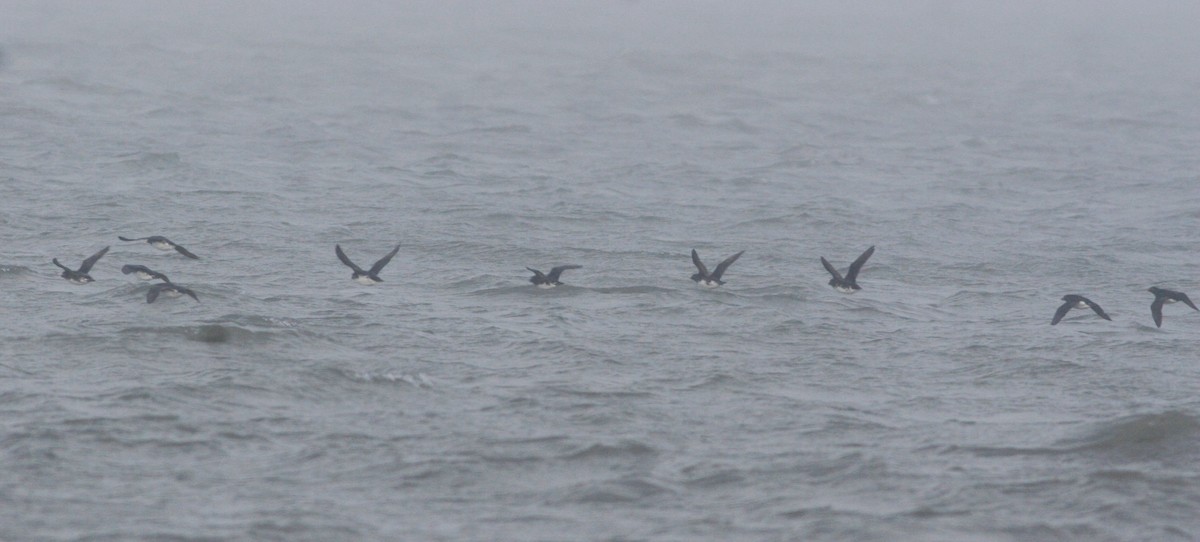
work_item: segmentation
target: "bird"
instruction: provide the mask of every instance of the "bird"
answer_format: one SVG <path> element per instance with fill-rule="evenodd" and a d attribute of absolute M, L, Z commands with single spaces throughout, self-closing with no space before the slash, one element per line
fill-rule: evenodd
<path fill-rule="evenodd" d="M 727 258 L 718 264 L 712 273 L 710 273 L 699 257 L 697 252 L 694 248 L 691 253 L 692 261 L 699 271 L 691 276 L 691 280 L 702 286 L 710 288 L 715 288 L 726 283 L 721 278 L 727 268 L 735 262 L 744 252 L 744 250 L 737 253 Z"/>
<path fill-rule="evenodd" d="M 340 245 L 335 245 L 335 252 L 340 261 L 353 270 L 351 279 L 360 284 L 367 285 L 373 285 L 383 281 L 378 274 L 398 252 L 400 245 L 398 244 L 394 249 L 382 258 L 375 262 L 369 271 L 365 271 L 352 262 L 345 254 L 340 247 Z"/>
<path fill-rule="evenodd" d="M 177 244 L 162 236 L 153 236 L 142 238 L 128 238 L 121 236 L 117 236 L 120 240 L 129 242 L 136 241 L 145 241 L 155 248 L 165 251 L 173 249 L 185 256 L 192 259 L 199 259 L 199 257 L 190 252 L 185 248 Z"/>
<path fill-rule="evenodd" d="M 527 267 L 525 268 L 535 274 L 528 280 L 539 288 L 552 288 L 562 284 L 559 280 L 561 273 L 566 270 L 577 269 L 583 268 L 579 265 L 565 265 L 552 268 L 549 274 L 543 274 L 541 271 Z"/>
<path fill-rule="evenodd" d="M 832 276 L 828 284 L 838 291 L 847 294 L 854 293 L 861 289 L 856 280 L 861 268 L 874 252 L 876 246 L 871 246 L 858 257 L 849 267 L 844 277 L 822 256 L 821 261 L 825 268 Z"/>
<path fill-rule="evenodd" d="M 1147 290 L 1154 294 L 1155 298 L 1151 305 L 1151 310 L 1152 316 L 1157 327 L 1161 328 L 1163 316 L 1162 309 L 1164 304 L 1180 301 L 1195 310 L 1199 310 L 1195 304 L 1189 299 L 1187 295 L 1181 292 L 1153 287 Z"/>
<path fill-rule="evenodd" d="M 76 284 L 87 284 L 95 280 L 88 274 L 90 270 L 98 260 L 106 254 L 110 247 L 107 246 L 83 261 L 78 270 L 72 270 L 63 265 L 55 258 L 51 261 L 63 270 L 60 276 L 70 282 Z"/>
<path fill-rule="evenodd" d="M 183 295 L 187 295 L 199 302 L 197 295 L 191 289 L 169 282 L 154 284 L 147 293 L 147 303 L 154 303 L 159 296 L 161 294 L 174 298 L 180 297 Z"/>
<path fill-rule="evenodd" d="M 136 274 L 139 279 L 147 281 L 156 279 L 160 279 L 166 282 L 170 282 L 169 278 L 165 275 L 159 272 L 152 270 L 146 266 L 140 265 L 127 264 L 123 266 L 121 270 L 123 274 Z"/>
<path fill-rule="evenodd" d="M 1068 294 L 1061 298 L 1064 302 L 1057 310 L 1052 320 L 1051 325 L 1055 325 L 1060 322 L 1065 315 L 1072 309 L 1077 308 L 1081 309 L 1090 307 L 1096 314 L 1106 320 L 1112 320 L 1103 310 L 1100 306 L 1089 299 L 1080 295 Z"/>

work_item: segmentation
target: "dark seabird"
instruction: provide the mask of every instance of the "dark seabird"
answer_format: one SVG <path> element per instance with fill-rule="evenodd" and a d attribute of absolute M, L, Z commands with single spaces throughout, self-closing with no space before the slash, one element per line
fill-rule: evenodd
<path fill-rule="evenodd" d="M 577 265 L 564 265 L 552 268 L 549 274 L 543 274 L 541 271 L 527 267 L 525 268 L 535 274 L 529 279 L 531 283 L 535 285 L 539 288 L 552 288 L 562 284 L 559 280 L 561 273 L 566 270 L 579 269 L 583 266 Z"/>
<path fill-rule="evenodd" d="M 697 251 L 694 248 L 691 253 L 692 260 L 694 264 L 698 269 L 698 273 L 692 275 L 691 279 L 700 285 L 711 288 L 715 288 L 725 283 L 720 279 L 727 268 L 731 265 L 744 253 L 744 250 L 737 253 L 729 257 L 717 265 L 714 271 L 710 274 L 698 255 Z"/>
<path fill-rule="evenodd" d="M 183 295 L 188 295 L 198 302 L 200 301 L 197 296 L 191 289 L 169 282 L 154 284 L 147 293 L 147 303 L 154 303 L 161 293 L 168 297 L 177 298 Z"/>
<path fill-rule="evenodd" d="M 1098 315 L 1104 319 L 1111 321 L 1111 319 L 1103 310 L 1100 306 L 1089 299 L 1080 295 L 1068 294 L 1060 298 L 1065 302 L 1057 310 L 1052 320 L 1051 325 L 1056 325 L 1072 309 L 1077 308 L 1081 309 L 1086 308 L 1090 308 Z"/>
<path fill-rule="evenodd" d="M 875 247 L 871 246 L 856 259 L 849 267 L 844 277 L 822 256 L 821 261 L 825 268 L 832 276 L 828 284 L 840 292 L 845 293 L 854 293 L 861 289 L 856 280 L 861 268 L 874 252 Z"/>
<path fill-rule="evenodd" d="M 398 252 L 400 245 L 398 245 L 390 252 L 374 264 L 369 271 L 365 271 L 352 262 L 345 254 L 340 247 L 340 245 L 335 245 L 335 252 L 340 261 L 352 269 L 352 280 L 364 285 L 372 285 L 383 281 L 378 274 Z"/>
<path fill-rule="evenodd" d="M 82 263 L 78 270 L 72 270 L 59 263 L 55 257 L 52 262 L 57 266 L 63 269 L 61 277 L 75 284 L 85 284 L 95 281 L 88 273 L 97 261 L 106 254 L 110 247 L 106 247 L 85 260 Z"/>
<path fill-rule="evenodd" d="M 165 275 L 142 265 L 124 265 L 121 270 L 126 275 L 135 273 L 139 279 L 147 281 L 156 279 L 160 279 L 166 282 L 170 282 L 169 278 Z"/>
<path fill-rule="evenodd" d="M 1194 305 L 1187 295 L 1181 292 L 1153 287 L 1147 290 L 1155 295 L 1155 299 L 1151 305 L 1152 316 L 1157 327 L 1161 327 L 1163 318 L 1162 311 L 1163 305 L 1167 303 L 1182 302 L 1188 306 L 1195 310 L 1199 310 L 1195 304 Z"/>
<path fill-rule="evenodd" d="M 173 249 L 185 256 L 192 259 L 199 259 L 199 257 L 193 254 L 183 247 L 173 242 L 162 236 L 152 236 L 144 238 L 127 238 L 118 236 L 121 241 L 145 241 L 155 248 L 165 251 Z"/>

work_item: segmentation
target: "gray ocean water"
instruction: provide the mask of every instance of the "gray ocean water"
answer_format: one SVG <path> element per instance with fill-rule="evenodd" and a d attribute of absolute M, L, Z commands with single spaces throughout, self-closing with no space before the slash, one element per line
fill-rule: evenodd
<path fill-rule="evenodd" d="M 2 2 L 0 40 L 0 540 L 622 540 L 1200 540 L 1200 313 L 1171 304 L 1161 330 L 1150 319 L 1151 285 L 1200 294 L 1200 99 L 1200 8 L 1183 4 L 1014 3 L 995 6 L 941 3 L 644 2 L 470 3 Z M 120 273 L 123 264 L 145 264 L 200 295 L 145 303 L 149 284 Z M 853 297 L 829 289 L 819 256 L 842 268 L 874 244 Z M 335 243 L 366 267 L 400 243 L 377 286 L 359 286 L 333 254 Z M 745 249 L 717 291 L 690 282 L 693 247 L 710 265 Z M 1080 310 L 1049 326 L 1062 294 L 1084 294 L 1105 307 L 1113 322 Z M 72 265 L 110 244 L 86 286 L 68 284 L 50 258 Z M 556 290 L 533 289 L 526 269 L 578 263 Z M 200 256 L 198 261 L 116 238 L 165 235 Z"/>

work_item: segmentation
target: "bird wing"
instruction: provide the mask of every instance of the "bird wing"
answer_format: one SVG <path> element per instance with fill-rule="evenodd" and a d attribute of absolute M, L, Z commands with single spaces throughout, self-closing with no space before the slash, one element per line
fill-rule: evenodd
<path fill-rule="evenodd" d="M 200 302 L 196 294 L 191 290 L 187 288 L 177 286 L 177 290 L 178 289 L 198 302 Z"/>
<path fill-rule="evenodd" d="M 854 283 L 861 268 L 874 252 L 875 247 L 871 246 L 854 261 L 850 266 L 845 277 L 845 280 Z"/>
<path fill-rule="evenodd" d="M 400 245 L 398 244 L 392 251 L 376 262 L 374 264 L 367 274 L 372 276 L 377 275 L 390 261 L 398 252 Z"/>
<path fill-rule="evenodd" d="M 185 248 L 179 245 L 172 243 L 176 251 L 185 256 L 192 259 L 199 259 L 199 257 L 190 252 Z"/>
<path fill-rule="evenodd" d="M 164 287 L 164 284 L 159 284 L 150 288 L 147 294 L 147 303 L 153 303 L 157 298 Z"/>
<path fill-rule="evenodd" d="M 552 268 L 550 272 L 547 276 L 549 280 L 553 282 L 557 282 L 562 272 L 566 270 L 577 269 L 583 267 L 579 265 L 564 265 Z"/>
<path fill-rule="evenodd" d="M 1152 316 L 1157 327 L 1161 327 L 1163 318 L 1162 313 L 1162 308 L 1165 301 L 1165 296 L 1158 295 L 1152 303 L 1151 308 Z"/>
<path fill-rule="evenodd" d="M 1112 320 L 1104 311 L 1098 304 L 1086 298 L 1081 296 L 1080 299 L 1088 306 L 1098 315 L 1106 320 Z"/>
<path fill-rule="evenodd" d="M 84 274 L 88 273 L 95 263 L 106 254 L 110 247 L 107 246 L 98 252 L 82 262 L 79 272 Z"/>
<path fill-rule="evenodd" d="M 708 278 L 709 274 L 706 267 L 700 259 L 695 249 L 693 249 L 691 253 L 692 261 L 698 269 L 700 275 L 704 278 Z"/>
<path fill-rule="evenodd" d="M 844 280 L 841 274 L 823 257 L 821 257 L 821 261 L 824 267 L 833 277 L 837 282 L 841 282 Z"/>
<path fill-rule="evenodd" d="M 122 236 L 118 236 L 119 239 L 123 241 L 144 241 L 150 238 L 146 237 L 148 238 L 127 238 Z"/>
<path fill-rule="evenodd" d="M 1060 306 L 1057 310 L 1052 320 L 1051 325 L 1055 325 L 1061 321 L 1061 320 L 1070 310 L 1072 308 L 1073 302 L 1068 301 Z"/>
<path fill-rule="evenodd" d="M 55 265 L 66 271 L 73 271 L 62 264 L 55 258 L 51 260 Z"/>
<path fill-rule="evenodd" d="M 532 268 L 526 267 L 527 270 L 535 274 L 531 281 L 541 280 L 545 280 L 546 276 L 540 271 Z"/>
<path fill-rule="evenodd" d="M 1181 301 L 1190 307 L 1195 310 L 1199 310 L 1195 304 L 1189 299 L 1187 295 L 1181 292 L 1177 292 L 1177 300 Z"/>
<path fill-rule="evenodd" d="M 345 254 L 340 247 L 340 245 L 335 245 L 335 252 L 337 256 L 341 262 L 349 267 L 359 274 L 363 274 L 365 272 L 351 261 Z"/>
<path fill-rule="evenodd" d="M 744 252 L 744 250 L 729 257 L 717 265 L 710 278 L 714 280 L 719 280 L 728 267 L 734 263 Z"/>

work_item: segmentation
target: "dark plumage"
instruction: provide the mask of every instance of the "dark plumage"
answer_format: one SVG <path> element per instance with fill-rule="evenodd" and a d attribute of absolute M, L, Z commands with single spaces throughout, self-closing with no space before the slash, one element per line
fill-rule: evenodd
<path fill-rule="evenodd" d="M 378 274 L 390 261 L 397 253 L 400 247 L 399 243 L 394 249 L 382 258 L 374 263 L 370 270 L 365 271 L 351 261 L 342 250 L 339 245 L 335 245 L 335 252 L 340 261 L 353 270 L 351 279 L 361 284 L 368 285 L 372 285 L 383 281 Z"/>
<path fill-rule="evenodd" d="M 106 254 L 110 247 L 107 246 L 95 254 L 83 261 L 78 270 L 72 270 L 58 262 L 56 258 L 52 259 L 52 262 L 63 270 L 60 276 L 70 282 L 77 284 L 85 284 L 95 281 L 89 274 L 90 270 L 98 260 Z"/>
<path fill-rule="evenodd" d="M 142 265 L 127 264 L 122 267 L 121 272 L 126 275 L 136 273 L 141 280 L 152 280 L 159 279 L 165 282 L 170 282 L 169 278 L 164 274 L 160 273 Z"/>
<path fill-rule="evenodd" d="M 1052 320 L 1051 325 L 1056 325 L 1071 309 L 1078 308 L 1090 308 L 1098 315 L 1106 320 L 1112 320 L 1103 310 L 1100 306 L 1089 299 L 1080 295 L 1068 294 L 1060 298 L 1065 302 L 1057 310 Z"/>
<path fill-rule="evenodd" d="M 823 257 L 821 257 L 821 262 L 825 268 L 832 276 L 828 284 L 839 291 L 845 293 L 854 293 L 861 289 L 856 280 L 861 268 L 874 252 L 875 247 L 871 246 L 858 257 L 849 267 L 844 277 Z"/>
<path fill-rule="evenodd" d="M 697 283 L 707 287 L 714 288 L 724 284 L 721 278 L 726 270 L 744 253 L 744 250 L 737 253 L 727 258 L 718 264 L 714 270 L 710 273 L 698 255 L 697 251 L 694 248 L 691 253 L 692 261 L 697 268 L 698 272 L 692 275 L 691 279 Z"/>
<path fill-rule="evenodd" d="M 120 240 L 129 242 L 136 241 L 145 241 L 153 247 L 164 251 L 173 249 L 179 253 L 191 259 L 199 259 L 199 257 L 190 252 L 185 248 L 177 244 L 162 236 L 153 236 L 142 238 L 128 238 L 121 236 L 117 236 Z"/>
<path fill-rule="evenodd" d="M 549 274 L 543 274 L 541 271 L 527 267 L 525 268 L 535 274 L 529 279 L 532 284 L 542 288 L 548 288 L 557 286 L 562 284 L 559 280 L 561 273 L 566 270 L 579 269 L 583 266 L 577 265 L 564 265 L 552 268 Z"/>
<path fill-rule="evenodd" d="M 1151 305 L 1151 313 L 1156 326 L 1161 328 L 1163 316 L 1162 311 L 1163 305 L 1167 303 L 1182 302 L 1194 310 L 1199 310 L 1195 304 L 1189 299 L 1187 295 L 1181 292 L 1153 287 L 1147 290 L 1154 294 L 1155 298 Z"/>
<path fill-rule="evenodd" d="M 171 297 L 179 297 L 183 295 L 187 295 L 199 302 L 197 295 L 191 290 L 185 287 L 169 282 L 154 284 L 147 293 L 147 303 L 154 303 L 161 293 Z"/>

